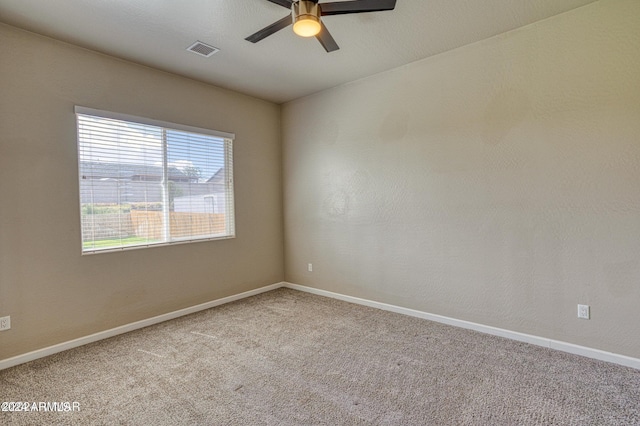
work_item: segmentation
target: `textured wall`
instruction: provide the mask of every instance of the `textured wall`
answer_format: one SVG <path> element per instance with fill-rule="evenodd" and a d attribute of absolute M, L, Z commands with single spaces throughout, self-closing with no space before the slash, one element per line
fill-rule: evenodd
<path fill-rule="evenodd" d="M 0 25 L 0 316 L 11 315 L 13 329 L 0 333 L 0 360 L 5 358 L 121 325 L 277 282 L 283 279 L 280 118 L 280 108 L 276 105 L 140 66 Z M 87 256 L 80 256 L 81 248 L 74 104 L 235 133 L 234 157 L 237 238 L 233 239 Z"/>
<path fill-rule="evenodd" d="M 283 107 L 285 231 L 286 281 L 619 353 L 640 358 L 640 2 L 633 0 L 605 0 L 506 34 L 292 102 Z M 592 320 L 576 319 L 576 304 L 591 304 Z M 315 265 L 312 273 L 306 271 L 308 261 Z"/>

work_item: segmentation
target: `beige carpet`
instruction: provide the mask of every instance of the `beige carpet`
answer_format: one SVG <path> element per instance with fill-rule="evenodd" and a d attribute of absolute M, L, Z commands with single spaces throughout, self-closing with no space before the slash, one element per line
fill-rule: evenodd
<path fill-rule="evenodd" d="M 0 412 L 0 425 L 71 424 L 184 425 L 327 425 L 356 424 L 431 425 L 635 425 L 640 425 L 640 371 L 444 325 L 286 289 L 281 289 L 65 352 L 0 372 L 0 401 L 79 402 L 80 412 Z"/>

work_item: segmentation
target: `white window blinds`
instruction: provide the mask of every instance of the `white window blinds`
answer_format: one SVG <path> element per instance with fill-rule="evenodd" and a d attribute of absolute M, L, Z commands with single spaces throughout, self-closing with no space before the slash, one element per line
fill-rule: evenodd
<path fill-rule="evenodd" d="M 79 177 L 83 253 L 145 247 L 154 245 L 234 237 L 235 233 L 234 220 L 232 149 L 233 134 L 197 128 L 80 107 L 76 107 L 78 134 Z"/>

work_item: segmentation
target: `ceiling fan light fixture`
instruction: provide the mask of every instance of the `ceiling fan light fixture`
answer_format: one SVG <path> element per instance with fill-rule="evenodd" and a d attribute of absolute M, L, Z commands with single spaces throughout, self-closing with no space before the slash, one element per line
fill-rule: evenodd
<path fill-rule="evenodd" d="M 320 23 L 316 20 L 311 19 L 307 18 L 307 19 L 298 20 L 293 26 L 293 31 L 298 35 L 302 37 L 311 37 L 316 35 L 320 32 L 321 28 Z"/>
<path fill-rule="evenodd" d="M 294 33 L 302 37 L 313 37 L 320 33 L 321 29 L 320 18 L 320 8 L 316 2 L 305 0 L 300 0 L 292 4 L 293 28 Z"/>

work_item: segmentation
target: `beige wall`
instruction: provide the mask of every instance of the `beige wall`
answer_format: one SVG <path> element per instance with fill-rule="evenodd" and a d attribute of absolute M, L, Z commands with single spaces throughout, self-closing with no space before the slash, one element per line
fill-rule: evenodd
<path fill-rule="evenodd" d="M 607 0 L 465 47 L 286 104 L 283 108 L 283 133 L 286 281 L 628 355 L 640 358 L 640 48 L 640 1 Z M 576 304 L 591 304 L 592 320 L 576 319 Z M 306 272 L 308 263 L 313 262 L 313 273 Z"/>
<path fill-rule="evenodd" d="M 283 277 L 280 118 L 280 107 L 273 104 L 123 61 L 24 32 L 5 25 L 0 26 L 0 315 L 11 315 L 12 330 L 0 333 L 0 359 L 6 358 L 121 325 L 281 281 Z M 81 256 L 75 119 L 73 106 L 80 105 L 235 133 L 234 158 L 237 238 L 233 239 L 87 256 Z M 210 68 L 215 72 L 215 59 Z"/>

